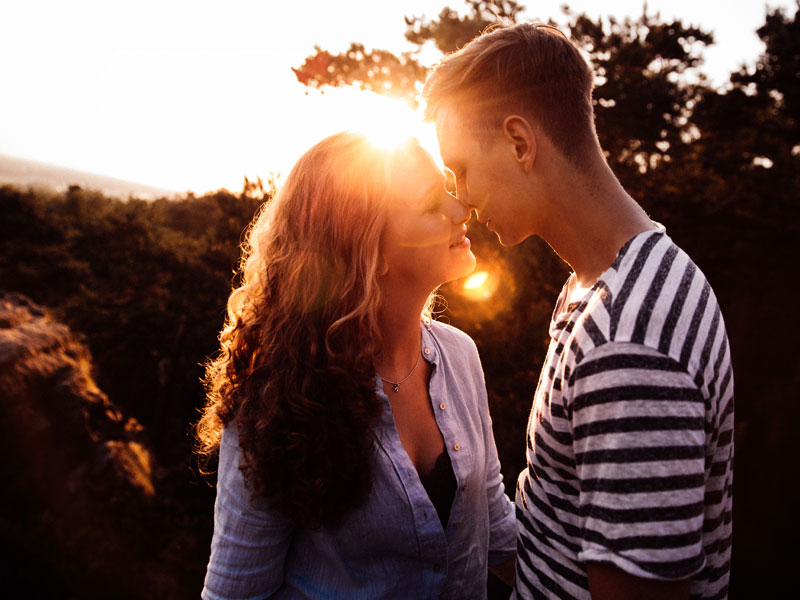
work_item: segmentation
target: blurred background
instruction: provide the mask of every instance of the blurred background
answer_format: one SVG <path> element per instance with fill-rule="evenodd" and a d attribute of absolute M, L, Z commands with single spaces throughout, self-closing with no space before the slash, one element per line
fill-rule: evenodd
<path fill-rule="evenodd" d="M 209 2 L 33 2 L 0 5 L 0 423 L 0 476 L 5 484 L 0 513 L 0 588 L 27 598 L 196 598 L 202 586 L 212 529 L 214 479 L 200 476 L 191 452 L 191 427 L 203 403 L 202 364 L 214 352 L 239 253 L 242 231 L 302 151 L 329 133 L 346 128 L 413 133 L 436 155 L 435 136 L 417 121 L 416 98 L 428 68 L 496 20 L 554 22 L 577 42 L 596 71 L 595 105 L 598 134 L 614 171 L 627 189 L 703 269 L 719 298 L 731 342 L 736 384 L 736 447 L 733 562 L 730 598 L 792 598 L 799 480 L 792 428 L 800 416 L 800 354 L 792 349 L 800 328 L 795 309 L 800 197 L 800 2 L 588 2 L 437 1 L 411 0 L 394 7 L 358 0 L 335 3 Z M 547 323 L 568 269 L 539 238 L 504 249 L 473 221 L 469 234 L 479 262 L 475 276 L 444 286 L 441 318 L 471 334 L 481 350 L 497 440 L 509 495 L 524 464 L 525 426 L 547 341 Z"/>

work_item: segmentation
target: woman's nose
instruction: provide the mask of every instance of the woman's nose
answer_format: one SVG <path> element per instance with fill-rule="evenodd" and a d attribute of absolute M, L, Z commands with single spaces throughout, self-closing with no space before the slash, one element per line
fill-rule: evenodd
<path fill-rule="evenodd" d="M 448 211 L 452 221 L 456 224 L 466 223 L 469 219 L 470 215 L 470 211 L 464 203 L 462 202 L 460 197 L 457 199 L 451 195 L 449 195 L 449 207 Z"/>

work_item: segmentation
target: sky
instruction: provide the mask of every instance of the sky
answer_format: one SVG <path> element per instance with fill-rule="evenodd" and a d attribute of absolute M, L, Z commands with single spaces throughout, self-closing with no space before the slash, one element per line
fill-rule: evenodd
<path fill-rule="evenodd" d="M 224 187 L 238 192 L 245 176 L 267 178 L 270 173 L 285 173 L 304 150 L 328 134 L 348 128 L 375 130 L 390 124 L 406 133 L 412 131 L 435 151 L 435 139 L 429 128 L 419 129 L 413 113 L 367 93 L 344 89 L 307 93 L 291 71 L 319 46 L 332 52 L 342 51 L 353 41 L 397 52 L 412 48 L 403 38 L 406 15 L 435 17 L 445 5 L 461 10 L 462 0 L 405 0 L 401 3 L 376 0 L 307 0 L 298 3 L 261 0 L 4 0 L 0 5 L 0 154 L 36 160 L 179 191 L 203 192 Z M 676 17 L 715 33 L 715 45 L 706 50 L 703 70 L 718 87 L 743 64 L 752 66 L 764 48 L 754 31 L 763 23 L 767 8 L 783 7 L 792 14 L 796 0 L 649 0 L 646 10 L 665 19 Z M 571 9 L 592 16 L 638 17 L 643 13 L 643 0 L 572 0 Z M 565 22 L 560 0 L 520 0 L 527 9 L 522 19 Z"/>

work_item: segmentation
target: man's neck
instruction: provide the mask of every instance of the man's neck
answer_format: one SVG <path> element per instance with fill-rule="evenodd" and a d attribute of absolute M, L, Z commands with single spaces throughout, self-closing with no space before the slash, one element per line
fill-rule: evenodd
<path fill-rule="evenodd" d="M 656 227 L 644 211 L 625 191 L 605 162 L 590 174 L 573 169 L 569 177 L 561 176 L 550 182 L 550 188 L 554 193 L 550 204 L 552 212 L 541 235 L 576 273 L 576 284 L 580 287 L 590 287 L 606 269 L 610 267 L 622 246 L 632 237 Z"/>

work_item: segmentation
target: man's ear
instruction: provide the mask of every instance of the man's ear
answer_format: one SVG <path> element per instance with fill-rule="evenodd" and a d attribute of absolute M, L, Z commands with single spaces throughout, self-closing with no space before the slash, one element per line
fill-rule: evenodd
<path fill-rule="evenodd" d="M 519 162 L 526 172 L 530 172 L 536 157 L 537 146 L 535 134 L 528 120 L 521 116 L 517 115 L 509 115 L 504 120 L 502 124 L 502 131 L 505 139 L 512 144 L 514 153 L 515 160 Z"/>

